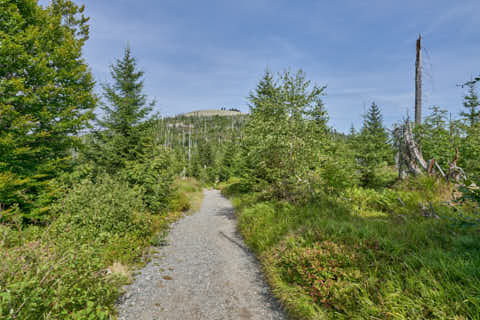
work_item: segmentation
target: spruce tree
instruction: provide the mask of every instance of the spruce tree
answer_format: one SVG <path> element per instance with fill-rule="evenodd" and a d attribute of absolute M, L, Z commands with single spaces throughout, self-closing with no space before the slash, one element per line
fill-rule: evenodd
<path fill-rule="evenodd" d="M 383 163 L 388 163 L 392 161 L 393 157 L 392 149 L 388 142 L 388 133 L 383 124 L 383 117 L 378 106 L 373 102 L 365 115 L 362 128 L 356 140 L 357 144 L 357 158 L 358 158 L 362 173 L 362 178 L 364 185 L 371 185 L 374 183 L 375 175 L 375 169 Z"/>
<path fill-rule="evenodd" d="M 222 160 L 220 164 L 219 177 L 220 181 L 227 181 L 234 173 L 235 159 L 238 146 L 237 145 L 236 141 L 232 137 L 232 141 L 228 142 Z"/>
<path fill-rule="evenodd" d="M 479 99 L 477 93 L 475 89 L 475 84 L 476 83 L 472 82 L 467 84 L 469 89 L 467 95 L 465 95 L 463 105 L 466 109 L 468 110 L 459 114 L 464 117 L 465 120 L 469 123 L 470 127 L 474 127 L 476 124 L 480 123 L 480 104 Z"/>
<path fill-rule="evenodd" d="M 452 124 L 449 124 L 447 116 L 447 110 L 444 110 L 437 106 L 433 106 L 429 115 L 425 119 L 424 123 L 415 130 L 418 132 L 418 139 L 424 158 L 427 160 L 434 158 L 442 167 L 447 168 L 448 164 L 453 158 L 455 150 L 455 145 L 452 140 L 449 128 Z"/>
<path fill-rule="evenodd" d="M 350 129 L 349 130 L 349 136 L 353 138 L 354 137 L 357 135 L 356 129 L 355 128 L 352 122 Z"/>
<path fill-rule="evenodd" d="M 362 131 L 366 133 L 374 136 L 378 138 L 378 141 L 386 141 L 388 135 L 383 125 L 383 117 L 379 108 L 374 101 L 367 112 L 367 113 L 364 117 Z"/>
<path fill-rule="evenodd" d="M 465 122 L 465 126 L 463 126 L 463 132 L 461 141 L 457 144 L 461 155 L 459 163 L 466 171 L 469 176 L 479 181 L 480 181 L 480 156 L 480 102 L 477 93 L 475 89 L 476 81 L 473 81 L 466 84 L 469 88 L 467 94 L 464 98 L 463 106 L 468 110 L 460 113 Z"/>
<path fill-rule="evenodd" d="M 144 79 L 143 81 L 144 72 L 138 69 L 136 61 L 131 52 L 130 45 L 125 48 L 124 56 L 120 59 L 116 59 L 116 63 L 111 66 L 111 76 L 113 80 L 113 84 L 106 83 L 102 85 L 104 91 L 103 95 L 106 101 L 102 108 L 105 114 L 103 119 L 98 123 L 103 127 L 121 135 L 127 137 L 135 126 L 141 122 L 153 110 L 154 102 L 147 104 L 147 96 L 143 93 L 144 85 Z"/>
<path fill-rule="evenodd" d="M 103 94 L 105 101 L 102 106 L 104 114 L 103 118 L 97 122 L 103 131 L 97 132 L 97 137 L 101 144 L 97 146 L 96 154 L 94 156 L 99 164 L 103 164 L 109 170 L 114 170 L 119 167 L 122 167 L 125 161 L 134 160 L 143 152 L 143 145 L 141 128 L 139 126 L 152 110 L 155 102 L 148 103 L 146 94 L 143 92 L 144 88 L 144 72 L 138 69 L 136 60 L 131 51 L 128 45 L 125 49 L 123 57 L 116 60 L 115 64 L 111 65 L 111 75 L 113 83 L 102 84 Z"/>
<path fill-rule="evenodd" d="M 50 5 L 42 7 L 36 1 L 26 0 L 1 0 L 0 5 L 0 216 L 4 216 L 13 206 L 18 205 L 27 221 L 41 220 L 46 209 L 47 203 L 38 203 L 40 194 L 47 188 L 49 180 L 71 166 L 70 156 L 73 147 L 78 145 L 77 133 L 87 127 L 89 120 L 93 118 L 93 113 L 97 100 L 93 92 L 94 82 L 87 65 L 82 57 L 82 48 L 89 36 L 88 19 L 83 14 L 84 8 L 76 6 L 72 1 L 62 0 L 51 1 Z"/>
<path fill-rule="evenodd" d="M 253 184 L 259 182 L 269 184 L 275 197 L 293 200 L 304 195 L 296 188 L 298 181 L 309 178 L 306 168 L 315 167 L 319 157 L 317 152 L 320 148 L 325 137 L 327 116 L 322 100 L 325 87 L 320 87 L 307 80 L 304 72 L 300 70 L 296 73 L 283 72 L 275 81 L 268 70 L 260 81 L 256 89 L 249 97 L 251 114 L 245 129 L 245 134 L 242 145 L 244 162 L 246 167 L 243 171 L 244 181 Z"/>

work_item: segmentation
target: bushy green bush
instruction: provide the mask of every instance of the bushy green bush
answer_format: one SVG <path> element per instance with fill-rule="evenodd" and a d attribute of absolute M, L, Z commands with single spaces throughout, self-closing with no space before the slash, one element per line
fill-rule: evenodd
<path fill-rule="evenodd" d="M 326 124 L 328 117 L 322 101 L 325 88 L 318 86 L 307 80 L 304 72 L 300 70 L 295 75 L 287 71 L 279 75 L 276 79 L 267 71 L 255 90 L 249 97 L 251 113 L 249 120 L 246 126 L 242 143 L 242 155 L 245 165 L 245 169 L 241 174 L 244 180 L 250 180 L 250 184 L 266 184 L 272 198 L 285 199 L 294 202 L 305 199 L 304 187 L 308 187 L 306 180 L 309 175 L 309 169 L 318 162 L 318 157 L 323 154 L 323 148 L 327 135 L 328 130 Z"/>
<path fill-rule="evenodd" d="M 173 211 L 177 211 L 182 212 L 187 211 L 189 210 L 191 205 L 188 198 L 186 194 L 182 192 L 175 191 L 172 195 L 169 205 L 169 209 Z"/>
<path fill-rule="evenodd" d="M 45 228 L 32 227 L 24 231 L 14 231 L 9 227 L 1 227 L 0 232 L 0 270 L 0 315 L 7 319 L 90 319 L 109 319 L 114 313 L 113 305 L 119 293 L 118 284 L 126 280 L 122 277 L 107 273 L 108 267 L 115 263 L 130 264 L 139 260 L 145 247 L 149 245 L 152 234 L 152 221 L 143 199 L 144 195 L 140 188 L 133 188 L 125 181 L 106 175 L 99 175 L 94 182 L 86 178 L 74 184 L 70 191 L 67 187 L 51 210 L 55 220 Z"/>
<path fill-rule="evenodd" d="M 62 239 L 69 239 L 76 243 L 80 243 L 84 241 L 94 241 L 100 243 L 107 243 L 112 236 L 124 236 L 130 233 L 134 233 L 140 237 L 149 237 L 149 214 L 146 209 L 143 199 L 144 195 L 139 188 L 133 188 L 127 183 L 106 175 L 97 178 L 96 184 L 87 179 L 74 186 L 53 208 L 54 215 L 58 217 L 50 227 L 50 236 Z"/>
<path fill-rule="evenodd" d="M 330 156 L 324 156 L 318 170 L 319 178 L 317 181 L 318 185 L 314 188 L 320 189 L 325 193 L 330 195 L 334 194 L 338 194 L 345 190 L 358 184 L 359 183 L 360 175 L 357 169 L 352 153 L 348 151 L 342 143 L 336 143 L 330 152 Z"/>
<path fill-rule="evenodd" d="M 164 152 L 159 153 L 153 158 L 140 161 L 131 162 L 127 162 L 125 169 L 119 175 L 124 179 L 134 188 L 139 188 L 148 209 L 155 213 L 165 210 L 168 206 L 169 197 L 172 191 L 172 185 L 174 177 L 174 173 L 171 167 L 172 165 L 172 160 L 170 155 L 166 149 Z"/>
<path fill-rule="evenodd" d="M 165 230 L 169 223 L 181 215 L 175 214 L 151 215 L 153 208 L 168 208 L 172 210 L 185 211 L 191 206 L 186 194 L 198 196 L 201 187 L 194 179 L 178 180 L 172 185 L 168 156 L 147 163 L 130 164 L 125 171 L 129 170 L 130 176 L 123 172 L 114 177 L 100 171 L 92 173 L 84 166 L 67 176 L 57 179 L 56 184 L 58 190 L 57 199 L 50 209 L 52 220 L 50 224 L 43 227 L 32 225 L 26 227 L 20 223 L 7 226 L 0 224 L 0 319 L 79 319 L 113 319 L 115 314 L 114 304 L 120 293 L 120 288 L 129 278 L 128 266 L 144 262 L 142 257 L 147 247 L 154 243 L 154 233 Z M 115 271 L 115 265 L 122 265 L 121 272 Z"/>
<path fill-rule="evenodd" d="M 57 244 L 40 241 L 26 242 L 23 246 L 7 251 L 0 251 L 0 258 L 2 262 L 0 266 L 0 318 L 5 319 L 89 319 L 91 315 L 95 319 L 108 319 L 108 315 L 113 313 L 112 307 L 115 300 L 118 296 L 118 292 L 111 279 L 106 278 L 103 271 L 105 267 L 96 255 L 96 248 L 85 244 L 78 248 L 66 248 Z"/>

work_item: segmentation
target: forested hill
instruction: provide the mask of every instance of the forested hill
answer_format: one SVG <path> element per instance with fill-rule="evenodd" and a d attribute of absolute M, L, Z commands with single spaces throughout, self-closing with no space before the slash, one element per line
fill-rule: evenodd
<path fill-rule="evenodd" d="M 219 174 L 224 180 L 227 174 L 221 168 L 221 164 L 224 159 L 225 154 L 232 150 L 239 142 L 242 138 L 243 129 L 248 119 L 248 115 L 235 110 L 219 110 L 204 110 L 194 111 L 172 117 L 168 117 L 152 120 L 148 123 L 148 130 L 158 143 L 173 151 L 175 155 L 177 164 L 182 167 L 182 175 L 192 176 L 213 183 L 219 178 Z"/>
<path fill-rule="evenodd" d="M 187 117 L 198 116 L 207 117 L 216 116 L 232 116 L 243 115 L 245 114 L 241 112 L 237 109 L 233 108 L 227 109 L 223 108 L 221 109 L 212 109 L 198 110 L 192 111 L 184 114 L 182 115 Z"/>

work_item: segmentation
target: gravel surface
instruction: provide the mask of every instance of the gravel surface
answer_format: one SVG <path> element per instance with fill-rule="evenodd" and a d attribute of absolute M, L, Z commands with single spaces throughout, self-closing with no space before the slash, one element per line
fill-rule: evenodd
<path fill-rule="evenodd" d="M 195 320 L 199 319 L 218 320 L 237 319 L 241 320 L 254 319 L 287 319 L 271 295 L 262 275 L 258 262 L 245 246 L 236 231 L 235 215 L 231 203 L 215 190 L 205 190 L 203 203 L 199 212 L 184 218 L 172 226 L 172 229 L 167 238 L 167 245 L 159 249 L 159 252 L 145 268 L 141 270 L 133 283 L 126 287 L 126 293 L 118 303 L 119 320 L 136 319 Z"/>

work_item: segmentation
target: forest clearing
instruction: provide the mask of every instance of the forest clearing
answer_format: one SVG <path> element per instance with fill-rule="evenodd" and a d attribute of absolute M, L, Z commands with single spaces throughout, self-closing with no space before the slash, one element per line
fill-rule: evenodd
<path fill-rule="evenodd" d="M 159 104 L 149 97 L 149 77 L 160 77 L 153 69 L 140 67 L 135 54 L 143 48 L 122 42 L 123 52 L 106 68 L 108 81 L 92 71 L 99 66 L 84 56 L 92 33 L 86 7 L 69 0 L 0 0 L 0 319 L 303 319 L 480 319 L 480 102 L 477 91 L 480 76 L 462 75 L 462 83 L 448 83 L 461 93 L 456 112 L 430 103 L 425 97 L 425 39 L 433 39 L 433 26 L 411 46 L 412 89 L 407 111 L 391 110 L 373 98 L 365 105 L 358 126 L 345 131 L 335 126 L 339 114 L 326 102 L 330 88 L 311 79 L 303 69 L 266 69 L 252 88 L 242 93 L 247 106 L 208 106 L 211 97 L 188 97 L 188 109 L 173 109 L 161 115 Z M 162 84 L 175 83 L 182 73 L 192 80 L 179 90 L 165 89 L 181 100 L 188 90 L 206 85 L 191 67 L 191 73 L 165 68 L 172 78 Z M 236 78 L 229 89 L 214 88 L 208 93 L 226 100 L 242 81 Z M 250 59 L 238 59 L 243 74 L 250 73 Z M 234 77 L 229 71 L 210 71 L 216 77 Z M 353 106 L 345 116 L 354 124 Z M 172 49 L 179 61 L 189 60 L 183 55 Z M 106 5 L 91 1 L 91 7 Z M 206 101 L 202 110 L 196 101 Z"/>

